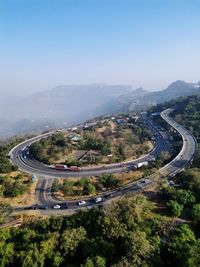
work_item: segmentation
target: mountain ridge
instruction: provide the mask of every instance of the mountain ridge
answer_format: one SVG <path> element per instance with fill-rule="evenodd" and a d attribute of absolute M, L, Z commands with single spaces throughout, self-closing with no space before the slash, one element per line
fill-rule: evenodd
<path fill-rule="evenodd" d="M 46 130 L 47 128 L 68 126 L 72 124 L 79 123 L 97 116 L 105 114 L 114 114 L 120 112 L 126 112 L 130 110 L 137 110 L 145 109 L 155 104 L 164 102 L 171 99 L 175 99 L 181 96 L 185 96 L 200 93 L 200 82 L 196 83 L 189 83 L 179 80 L 172 83 L 166 88 L 164 90 L 151 92 L 145 90 L 141 87 L 135 89 L 130 85 L 112 85 L 100 84 L 78 85 L 60 85 L 50 90 L 44 91 L 28 96 L 13 98 L 1 102 L 2 110 L 0 117 L 1 127 L 0 132 L 0 136 L 8 136 L 28 131 L 34 128 L 42 130 L 42 125 L 44 125 L 43 129 Z"/>

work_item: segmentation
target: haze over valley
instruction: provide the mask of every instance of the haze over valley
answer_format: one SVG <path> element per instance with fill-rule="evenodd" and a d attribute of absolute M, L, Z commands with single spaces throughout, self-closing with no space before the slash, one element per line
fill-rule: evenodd
<path fill-rule="evenodd" d="M 58 86 L 48 91 L 45 91 L 32 94 L 28 96 L 9 97 L 5 98 L 1 101 L 1 107 L 0 120 L 1 124 L 0 135 L 3 138 L 18 134 L 39 132 L 58 127 L 64 127 L 79 123 L 97 116 L 107 114 L 113 114 L 121 112 L 143 110 L 158 103 L 184 96 L 200 93 L 200 83 L 189 83 L 182 81 L 175 81 L 164 90 L 156 91 L 147 91 L 140 87 L 136 89 L 129 85 L 115 85 L 99 84 L 64 86 Z"/>

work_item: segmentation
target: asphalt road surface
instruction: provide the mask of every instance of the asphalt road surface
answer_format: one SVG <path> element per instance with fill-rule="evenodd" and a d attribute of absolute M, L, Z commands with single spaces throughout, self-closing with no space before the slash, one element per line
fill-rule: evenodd
<path fill-rule="evenodd" d="M 163 151 L 170 151 L 170 137 L 168 133 L 158 125 L 154 123 L 143 113 L 142 115 L 145 123 L 152 132 L 155 138 L 155 148 L 148 154 L 139 159 L 134 160 L 124 163 L 110 164 L 105 167 L 91 168 L 86 168 L 79 172 L 71 172 L 56 170 L 49 167 L 37 161 L 30 155 L 29 148 L 30 144 L 51 134 L 43 135 L 30 140 L 28 140 L 17 146 L 9 153 L 12 160 L 13 164 L 17 165 L 23 171 L 38 175 L 40 177 L 36 192 L 36 197 L 38 206 L 34 207 L 26 207 L 27 209 L 36 208 L 47 209 L 51 213 L 49 209 L 58 204 L 61 206 L 61 210 L 66 208 L 75 210 L 85 206 L 90 207 L 97 205 L 102 205 L 109 200 L 130 192 L 139 192 L 152 185 L 154 175 L 126 185 L 120 188 L 108 191 L 107 191 L 97 196 L 102 198 L 100 203 L 96 203 L 96 198 L 92 197 L 84 199 L 85 203 L 83 206 L 79 206 L 78 201 L 68 201 L 66 202 L 53 199 L 51 195 L 51 188 L 54 177 L 69 177 L 93 176 L 97 176 L 103 173 L 117 173 L 129 170 L 133 164 L 145 161 L 150 161 L 158 156 Z M 178 155 L 168 164 L 159 170 L 156 174 L 160 177 L 166 177 L 171 178 L 190 164 L 196 151 L 197 145 L 196 141 L 193 135 L 169 116 L 173 109 L 167 109 L 161 113 L 161 117 L 169 124 L 181 134 L 183 141 L 182 148 Z"/>
<path fill-rule="evenodd" d="M 152 132 L 155 138 L 155 146 L 153 150 L 148 154 L 138 159 L 133 160 L 121 163 L 109 164 L 103 166 L 95 167 L 89 167 L 91 168 L 85 167 L 81 168 L 81 171 L 77 172 L 70 171 L 64 170 L 58 170 L 42 163 L 33 158 L 29 151 L 29 147 L 33 142 L 37 142 L 41 139 L 53 134 L 53 132 L 36 137 L 28 140 L 18 145 L 11 150 L 9 154 L 13 164 L 18 166 L 20 170 L 36 175 L 41 176 L 46 176 L 55 178 L 74 177 L 94 176 L 98 176 L 103 173 L 117 173 L 125 171 L 135 164 L 141 162 L 154 160 L 162 151 L 169 151 L 169 136 L 165 133 L 154 126 L 152 122 L 143 114 L 144 121 L 146 122 L 147 126 Z"/>

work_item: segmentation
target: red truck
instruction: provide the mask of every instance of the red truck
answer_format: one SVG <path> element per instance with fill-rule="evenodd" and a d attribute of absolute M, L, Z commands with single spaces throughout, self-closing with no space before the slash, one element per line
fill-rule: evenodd
<path fill-rule="evenodd" d="M 70 171 L 80 171 L 81 170 L 80 167 L 76 166 L 71 166 L 67 169 Z"/>
<path fill-rule="evenodd" d="M 57 164 L 53 167 L 55 167 L 55 169 L 62 170 L 68 170 L 68 169 L 67 165 Z"/>

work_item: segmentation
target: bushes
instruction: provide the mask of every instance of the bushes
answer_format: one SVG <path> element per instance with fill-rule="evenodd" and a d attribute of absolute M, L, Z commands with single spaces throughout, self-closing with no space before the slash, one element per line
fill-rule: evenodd
<path fill-rule="evenodd" d="M 14 197 L 24 194 L 27 190 L 27 185 L 24 184 L 18 181 L 14 181 L 16 182 L 9 184 L 9 185 L 6 189 L 5 187 L 4 196 L 10 197 Z"/>
<path fill-rule="evenodd" d="M 64 179 L 62 184 L 58 179 L 54 180 L 52 187 L 52 192 L 56 192 L 61 191 L 64 195 L 65 196 L 73 196 L 88 195 L 92 195 L 96 193 L 96 191 L 102 191 L 104 187 L 109 188 L 114 188 L 119 186 L 121 182 L 117 179 L 111 174 L 104 174 L 97 178 L 92 179 L 88 177 L 84 177 L 75 181 L 68 179 Z"/>
<path fill-rule="evenodd" d="M 52 192 L 58 192 L 61 188 L 61 184 L 60 184 L 58 179 L 54 179 L 51 189 Z"/>
<path fill-rule="evenodd" d="M 12 165 L 8 158 L 5 156 L 0 156 L 0 173 L 9 173 L 13 171 L 15 171 L 19 168 L 16 166 Z"/>
<path fill-rule="evenodd" d="M 106 188 L 111 188 L 116 187 L 120 185 L 120 181 L 117 179 L 111 174 L 102 174 L 99 179 L 100 184 L 101 184 Z"/>
<path fill-rule="evenodd" d="M 49 163 L 49 161 L 44 152 L 44 150 L 42 144 L 38 142 L 34 143 L 30 146 L 30 151 L 33 156 L 34 157 L 39 161 L 43 162 L 47 164 Z"/>
<path fill-rule="evenodd" d="M 23 181 L 24 177 L 22 174 L 20 174 L 12 178 L 8 176 L 1 176 L 0 179 L 0 195 L 6 197 L 15 197 L 24 194 L 28 189 L 30 184 L 30 180 L 27 180 Z"/>
<path fill-rule="evenodd" d="M 86 195 L 90 195 L 95 193 L 96 191 L 96 187 L 90 183 L 89 183 L 85 185 L 84 184 L 83 191 Z"/>
<path fill-rule="evenodd" d="M 106 155 L 110 153 L 110 143 L 106 140 L 98 138 L 95 138 L 91 135 L 87 136 L 86 135 L 84 142 L 82 144 L 81 149 L 88 150 L 98 150 L 100 151 L 102 155 Z"/>

